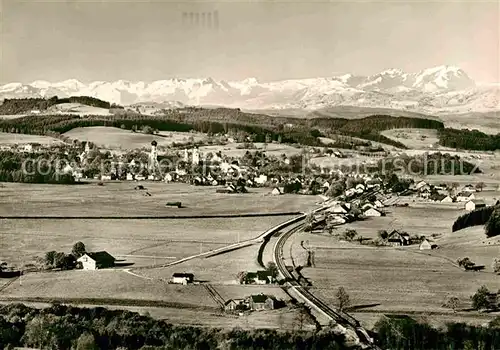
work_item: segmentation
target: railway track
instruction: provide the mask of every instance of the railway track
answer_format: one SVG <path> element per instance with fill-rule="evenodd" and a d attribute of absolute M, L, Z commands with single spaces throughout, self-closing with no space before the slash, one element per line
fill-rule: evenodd
<path fill-rule="evenodd" d="M 286 241 L 295 233 L 304 227 L 306 223 L 301 223 L 280 235 L 274 246 L 274 259 L 278 269 L 281 274 L 286 281 L 286 285 L 294 290 L 298 294 L 311 306 L 317 309 L 323 314 L 340 325 L 349 327 L 355 331 L 361 344 L 368 349 L 381 350 L 374 344 L 374 340 L 369 335 L 367 331 L 363 328 L 358 320 L 344 312 L 338 312 L 334 310 L 325 303 L 302 286 L 287 268 L 284 261 L 283 248 Z M 372 191 L 359 197 L 361 199 L 366 198 L 377 193 L 379 191 Z M 324 205 L 311 211 L 314 213 L 320 212 L 326 209 Z M 299 222 L 307 216 L 304 214 L 302 218 Z"/>

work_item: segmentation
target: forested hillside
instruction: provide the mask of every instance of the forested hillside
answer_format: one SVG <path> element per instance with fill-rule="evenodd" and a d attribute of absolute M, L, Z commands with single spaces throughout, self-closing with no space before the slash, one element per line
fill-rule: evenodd
<path fill-rule="evenodd" d="M 33 110 L 44 111 L 50 107 L 58 104 L 67 103 L 78 103 L 89 106 L 107 109 L 112 108 L 121 108 L 121 107 L 93 97 L 83 96 L 74 96 L 66 98 L 59 98 L 56 96 L 48 99 L 40 98 L 5 99 L 0 106 L 0 115 L 12 115 L 28 113 Z"/>

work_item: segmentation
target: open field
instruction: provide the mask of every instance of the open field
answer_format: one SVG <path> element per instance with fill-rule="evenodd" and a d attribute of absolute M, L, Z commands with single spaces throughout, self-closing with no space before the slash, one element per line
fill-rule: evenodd
<path fill-rule="evenodd" d="M 288 195 L 274 196 L 267 195 L 272 191 L 268 188 L 249 188 L 249 194 L 226 194 L 216 193 L 216 187 L 209 186 L 205 187 L 188 185 L 181 183 L 141 182 L 152 196 L 144 196 L 143 191 L 135 190 L 136 182 L 118 182 L 112 181 L 98 187 L 95 183 L 79 185 L 52 185 L 4 183 L 4 187 L 0 188 L 0 216 L 27 216 L 32 215 L 45 216 L 167 216 L 211 215 L 224 214 L 294 212 L 308 210 L 319 198 L 315 196 Z M 167 201 L 181 201 L 185 208 L 165 207 Z"/>
<path fill-rule="evenodd" d="M 500 288 L 500 279 L 495 275 L 491 273 L 464 271 L 446 259 L 436 256 L 423 254 L 417 249 L 367 248 L 358 246 L 349 248 L 343 247 L 327 249 L 317 249 L 315 256 L 316 268 L 304 268 L 303 273 L 306 277 L 313 281 L 312 291 L 333 306 L 335 302 L 335 292 L 338 287 L 343 286 L 351 296 L 352 306 L 367 306 L 359 311 L 396 312 L 453 312 L 441 306 L 451 295 L 459 298 L 462 309 L 470 307 L 469 297 L 482 285 L 487 285 L 490 289 L 495 291 Z"/>
<path fill-rule="evenodd" d="M 88 141 L 92 142 L 100 147 L 111 149 L 121 149 L 128 150 L 146 147 L 150 147 L 152 141 L 156 140 L 159 146 L 166 146 L 170 145 L 174 142 L 187 142 L 189 137 L 193 137 L 195 141 L 203 139 L 205 135 L 198 133 L 188 133 L 166 132 L 162 132 L 158 135 L 144 134 L 140 132 L 135 132 L 112 127 L 93 127 L 75 128 L 64 134 L 65 136 L 82 141 Z"/>
<path fill-rule="evenodd" d="M 73 114 L 81 116 L 88 115 L 111 115 L 109 109 L 90 106 L 79 103 L 61 103 L 52 106 L 42 113 L 45 114 L 53 114 L 57 113 L 64 114 Z"/>
<path fill-rule="evenodd" d="M 35 135 L 22 134 L 12 133 L 8 133 L 0 132 L 0 145 L 10 145 L 19 144 L 34 143 L 38 143 L 44 145 L 48 145 L 53 144 L 62 143 L 62 141 L 52 137 Z"/>
<path fill-rule="evenodd" d="M 70 271 L 39 273 L 30 273 L 21 277 L 21 283 L 15 282 L 0 292 L 0 298 L 27 298 L 96 299 L 127 300 L 150 301 L 153 307 L 155 301 L 170 303 L 175 307 L 177 303 L 179 307 L 195 308 L 210 307 L 218 307 L 202 285 L 185 286 L 168 284 L 164 281 L 143 279 L 119 270 L 107 270 L 91 271 L 77 270 Z"/>
<path fill-rule="evenodd" d="M 238 284 L 237 277 L 238 273 L 244 271 L 255 271 L 262 268 L 258 265 L 257 260 L 259 245 L 255 244 L 247 247 L 232 251 L 227 253 L 205 258 L 200 258 L 194 259 L 169 267 L 156 268 L 144 270 L 133 270 L 133 272 L 145 277 L 165 279 L 170 277 L 174 272 L 183 271 L 194 273 L 195 277 L 200 280 L 212 283 L 234 285 Z"/>
<path fill-rule="evenodd" d="M 96 220 L 90 219 L 62 220 L 28 219 L 24 220 L 0 219 L 0 255 L 1 259 L 18 264 L 33 262 L 36 256 L 44 257 L 45 252 L 52 250 L 70 252 L 73 244 L 78 241 L 84 242 L 89 251 L 98 251 L 105 250 L 117 258 L 123 259 L 128 263 L 134 263 L 133 267 L 157 264 L 163 264 L 235 243 L 241 241 L 254 238 L 269 228 L 289 219 L 288 215 L 262 218 L 233 218 L 141 220 Z M 221 268 L 226 268 L 220 260 Z"/>
<path fill-rule="evenodd" d="M 283 154 L 289 156 L 302 153 L 302 148 L 297 148 L 286 144 L 270 143 L 266 145 L 262 143 L 254 143 L 255 148 L 237 148 L 242 146 L 244 144 L 238 143 L 229 143 L 225 145 L 203 146 L 199 148 L 200 152 L 205 153 L 212 152 L 214 153 L 220 151 L 225 155 L 232 157 L 241 157 L 248 151 L 252 152 L 259 151 L 264 151 L 268 155 L 280 156 Z"/>
<path fill-rule="evenodd" d="M 445 150 L 447 148 L 440 147 L 438 144 L 439 140 L 438 135 L 438 131 L 433 129 L 392 129 L 381 132 L 382 135 L 387 137 L 393 140 L 401 143 L 411 149 L 441 149 Z"/>
<path fill-rule="evenodd" d="M 295 265 L 304 265 L 307 257 L 305 250 L 301 246 L 302 241 L 315 250 L 315 267 L 303 269 L 302 274 L 314 284 L 311 291 L 332 305 L 335 305 L 335 293 L 338 287 L 343 286 L 351 297 L 352 306 L 356 308 L 353 315 L 362 321 L 367 327 L 371 327 L 383 313 L 407 313 L 418 316 L 425 315 L 432 324 L 441 325 L 447 320 L 466 320 L 476 324 L 484 323 L 487 319 L 484 315 L 469 311 L 461 311 L 455 316 L 451 310 L 442 307 L 443 303 L 452 296 L 460 298 L 460 309 L 470 308 L 470 298 L 481 285 L 485 285 L 494 292 L 500 288 L 500 279 L 491 269 L 492 260 L 499 257 L 500 238 L 496 237 L 487 239 L 482 226 L 475 227 L 456 232 L 451 232 L 451 226 L 456 218 L 465 212 L 458 203 L 449 204 L 414 202 L 410 201 L 410 207 L 394 207 L 386 208 L 388 216 L 369 219 L 339 226 L 334 231 L 334 235 L 304 233 L 296 234 L 284 248 L 284 252 L 292 252 Z M 376 247 L 340 240 L 336 236 L 348 229 L 355 229 L 360 236 L 373 239 L 377 237 L 377 231 L 396 229 L 406 231 L 411 235 L 424 235 L 439 246 L 437 250 L 420 251 L 417 245 L 402 247 Z M 479 272 L 465 271 L 456 264 L 456 259 L 467 256 L 479 265 L 486 265 L 486 270 Z M 491 201 L 495 191 L 483 192 L 485 200 Z M 287 264 L 292 264 L 292 260 L 287 257 Z M 475 195 L 481 199 L 481 191 Z"/>

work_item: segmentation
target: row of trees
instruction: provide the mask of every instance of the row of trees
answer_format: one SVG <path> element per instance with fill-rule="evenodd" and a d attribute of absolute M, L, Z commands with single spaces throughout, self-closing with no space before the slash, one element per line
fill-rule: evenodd
<path fill-rule="evenodd" d="M 71 253 L 69 254 L 63 253 L 65 252 L 50 251 L 45 254 L 44 262 L 45 268 L 50 269 L 54 269 L 69 270 L 73 269 L 77 267 L 77 261 L 75 261 L 87 252 L 85 246 L 82 242 L 78 242 L 73 245 Z"/>

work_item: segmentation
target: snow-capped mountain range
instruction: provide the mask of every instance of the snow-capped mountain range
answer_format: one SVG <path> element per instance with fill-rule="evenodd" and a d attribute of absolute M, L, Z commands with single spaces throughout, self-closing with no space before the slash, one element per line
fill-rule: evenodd
<path fill-rule="evenodd" d="M 262 109 L 303 109 L 310 110 L 335 106 L 351 106 L 393 108 L 425 113 L 440 114 L 495 111 L 500 109 L 500 84 L 478 85 L 461 69 L 453 66 L 439 66 L 414 73 L 407 73 L 399 69 L 391 69 L 369 76 L 362 76 L 350 74 L 329 77 L 262 82 L 254 78 L 250 78 L 240 81 L 215 80 L 211 78 L 199 79 L 172 79 L 160 80 L 148 83 L 119 80 L 114 82 L 97 81 L 87 84 L 74 79 L 53 83 L 45 81 L 35 81 L 29 84 L 13 83 L 0 86 L 0 99 L 21 97 L 82 96 L 91 96 L 122 105 L 129 105 L 143 102 L 172 103 L 192 105 L 215 105 L 255 110 Z"/>

